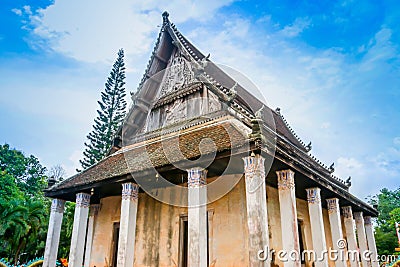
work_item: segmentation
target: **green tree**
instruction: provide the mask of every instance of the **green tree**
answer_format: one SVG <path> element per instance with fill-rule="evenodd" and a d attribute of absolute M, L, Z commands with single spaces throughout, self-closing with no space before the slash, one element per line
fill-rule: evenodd
<path fill-rule="evenodd" d="M 0 145 L 0 170 L 2 173 L 2 181 L 10 178 L 5 176 L 8 174 L 14 178 L 14 182 L 21 191 L 25 194 L 30 196 L 41 197 L 43 196 L 43 190 L 46 186 L 47 177 L 45 176 L 46 168 L 42 166 L 37 158 L 33 156 L 26 157 L 22 152 L 15 149 L 10 149 L 9 144 Z"/>
<path fill-rule="evenodd" d="M 376 206 L 378 210 L 379 214 L 377 220 L 377 226 L 375 229 L 375 237 L 377 246 L 378 254 L 383 255 L 388 255 L 393 254 L 398 244 L 396 231 L 395 226 L 395 220 L 400 218 L 400 188 L 392 191 L 384 188 L 375 196 L 369 199 L 369 203 Z"/>
<path fill-rule="evenodd" d="M 27 224 L 25 220 L 24 216 L 26 212 L 26 208 L 22 204 L 21 200 L 13 199 L 8 201 L 0 200 L 0 216 L 1 220 L 0 227 L 0 238 L 3 243 L 1 247 L 0 253 L 0 257 L 11 257 L 16 243 L 25 232 L 27 228 Z"/>
<path fill-rule="evenodd" d="M 0 195 L 2 199 L 2 200 L 6 201 L 15 200 L 23 200 L 24 196 L 23 192 L 19 189 L 18 185 L 17 185 L 15 177 L 9 174 L 5 171 L 0 170 Z"/>
<path fill-rule="evenodd" d="M 0 245 L 0 258 L 4 257 L 15 263 L 21 260 L 20 256 L 22 252 L 26 260 L 43 254 L 45 240 L 46 236 L 44 232 L 47 228 L 47 214 L 49 214 L 49 200 L 44 197 L 43 190 L 45 188 L 47 178 L 45 174 L 46 168 L 40 164 L 39 160 L 33 156 L 25 156 L 22 152 L 15 149 L 11 149 L 8 144 L 0 145 L 0 192 L 1 196 L 0 203 L 0 240 L 2 241 Z"/>
<path fill-rule="evenodd" d="M 43 202 L 31 199 L 29 199 L 24 203 L 25 211 L 23 217 L 26 223 L 26 229 L 24 233 L 20 236 L 18 245 L 15 250 L 14 265 L 16 265 L 19 258 L 20 253 L 28 246 L 35 250 L 29 251 L 30 257 L 32 254 L 35 258 L 39 253 L 42 254 L 44 247 L 40 247 L 38 244 L 38 234 L 41 228 L 45 227 L 43 223 L 47 214 L 47 211 L 44 206 Z"/>
<path fill-rule="evenodd" d="M 81 166 L 85 169 L 103 159 L 106 155 L 111 147 L 113 139 L 125 117 L 126 111 L 126 102 L 125 98 L 126 94 L 124 84 L 125 86 L 125 74 L 124 53 L 121 48 L 105 85 L 105 90 L 101 94 L 101 101 L 97 101 L 100 107 L 97 111 L 98 115 L 94 121 L 93 129 L 87 136 L 88 142 L 85 142 L 85 151 L 83 152 L 84 158 L 80 160 Z"/>

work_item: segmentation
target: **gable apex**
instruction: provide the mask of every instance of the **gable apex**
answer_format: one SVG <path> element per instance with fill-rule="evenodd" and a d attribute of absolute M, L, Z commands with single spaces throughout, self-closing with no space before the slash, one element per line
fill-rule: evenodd
<path fill-rule="evenodd" d="M 190 94 L 204 95 L 203 90 L 209 91 L 205 95 L 212 98 L 216 101 L 224 104 L 237 115 L 239 119 L 250 125 L 251 119 L 255 117 L 255 111 L 265 107 L 271 115 L 266 125 L 271 129 L 275 130 L 294 145 L 306 153 L 307 149 L 303 142 L 289 129 L 281 116 L 276 116 L 274 111 L 239 84 L 237 80 L 224 71 L 207 57 L 180 33 L 175 25 L 170 21 L 168 11 L 162 14 L 163 23 L 143 76 L 136 91 L 132 96 L 133 103 L 126 118 L 126 129 L 121 130 L 119 134 L 119 140 L 124 136 L 135 136 L 154 128 L 145 127 L 152 109 L 171 103 L 173 110 L 181 112 L 183 107 L 179 103 L 172 105 L 175 100 Z M 171 68 L 177 68 L 176 72 L 182 72 L 183 76 L 171 73 Z M 180 119 L 185 119 L 185 116 L 180 116 Z M 156 120 L 163 120 L 162 116 Z M 158 126 L 164 125 L 158 122 Z M 118 147 L 122 146 L 121 142 Z"/>

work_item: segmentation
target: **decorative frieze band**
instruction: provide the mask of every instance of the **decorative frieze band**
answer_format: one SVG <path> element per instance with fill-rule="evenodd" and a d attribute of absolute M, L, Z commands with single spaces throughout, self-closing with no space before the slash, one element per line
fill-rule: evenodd
<path fill-rule="evenodd" d="M 317 204 L 321 203 L 320 190 L 320 188 L 316 187 L 314 188 L 312 188 L 306 189 L 307 193 L 307 200 L 309 204 Z"/>
<path fill-rule="evenodd" d="M 199 167 L 195 167 L 187 170 L 188 174 L 188 187 L 190 188 L 194 188 L 206 185 L 207 171 L 208 170 Z"/>
<path fill-rule="evenodd" d="M 89 216 L 97 216 L 98 214 L 98 212 L 100 208 L 100 204 L 92 204 L 91 206 L 90 204 L 89 212 Z"/>
<path fill-rule="evenodd" d="M 243 158 L 244 164 L 244 168 L 245 176 L 251 178 L 253 178 L 255 174 L 261 177 L 265 177 L 265 169 L 264 165 L 265 159 L 260 155 L 257 155 L 253 156 L 248 156 Z"/>
<path fill-rule="evenodd" d="M 343 215 L 345 219 L 353 219 L 352 207 L 350 206 L 344 206 L 346 207 L 342 207 Z"/>
<path fill-rule="evenodd" d="M 339 199 L 337 198 L 329 198 L 331 199 L 326 199 L 327 203 L 328 213 L 330 214 L 334 213 L 338 213 L 339 211 Z"/>
<path fill-rule="evenodd" d="M 354 218 L 356 222 L 363 222 L 363 212 L 354 212 Z"/>
<path fill-rule="evenodd" d="M 278 179 L 278 189 L 284 190 L 293 189 L 294 189 L 295 186 L 294 181 L 294 173 L 292 170 L 288 169 L 289 170 L 284 170 L 278 171 L 276 172 Z"/>
<path fill-rule="evenodd" d="M 365 216 L 364 219 L 364 224 L 367 225 L 372 225 L 372 220 L 371 216 Z"/>
<path fill-rule="evenodd" d="M 78 207 L 89 208 L 90 204 L 90 199 L 91 195 L 86 193 L 77 193 L 76 196 L 76 207 Z"/>
<path fill-rule="evenodd" d="M 60 199 L 53 199 L 52 202 L 51 207 L 51 211 L 54 212 L 63 213 L 64 211 L 65 201 Z"/>
<path fill-rule="evenodd" d="M 128 200 L 135 201 L 138 199 L 139 187 L 137 184 L 131 183 L 126 183 L 122 184 L 122 199 L 124 200 Z"/>

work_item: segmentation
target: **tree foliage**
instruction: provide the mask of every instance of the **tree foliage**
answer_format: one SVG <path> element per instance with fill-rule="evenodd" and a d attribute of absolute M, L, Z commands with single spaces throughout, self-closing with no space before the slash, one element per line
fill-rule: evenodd
<path fill-rule="evenodd" d="M 47 232 L 50 201 L 44 197 L 43 191 L 47 184 L 46 168 L 40 164 L 39 160 L 33 156 L 25 156 L 22 152 L 15 149 L 11 149 L 8 144 L 0 145 L 0 193 L 2 197 L 0 199 L 0 240 L 2 241 L 0 245 L 0 258 L 5 258 L 14 264 L 25 262 L 36 257 L 43 256 Z"/>
<path fill-rule="evenodd" d="M 398 241 L 395 226 L 395 221 L 400 222 L 400 188 L 392 191 L 385 188 L 380 191 L 380 193 L 373 197 L 369 201 L 371 205 L 376 205 L 379 213 L 379 215 L 376 222 L 377 226 L 375 229 L 375 237 L 377 246 L 378 254 L 385 255 L 390 255 L 395 253 L 395 249 L 398 245 Z"/>
<path fill-rule="evenodd" d="M 47 178 L 45 174 L 46 168 L 40 164 L 38 159 L 33 156 L 25 157 L 22 152 L 14 149 L 10 149 L 9 144 L 5 144 L 0 146 L 0 171 L 2 171 L 4 175 L 9 175 L 14 177 L 14 181 L 19 189 L 25 194 L 31 196 L 37 196 L 35 197 L 43 196 L 43 192 L 37 195 L 37 192 L 42 192 L 46 185 Z"/>
<path fill-rule="evenodd" d="M 122 123 L 125 117 L 126 111 L 126 102 L 125 98 L 126 94 L 124 84 L 125 86 L 125 74 L 124 53 L 122 49 L 120 49 L 116 60 L 105 84 L 105 90 L 101 94 L 101 101 L 98 101 L 100 108 L 97 112 L 98 114 L 94 121 L 93 129 L 87 136 L 88 142 L 85 142 L 85 151 L 83 152 L 84 158 L 80 160 L 81 166 L 85 169 L 103 159 L 107 154 L 111 147 L 113 139 Z"/>

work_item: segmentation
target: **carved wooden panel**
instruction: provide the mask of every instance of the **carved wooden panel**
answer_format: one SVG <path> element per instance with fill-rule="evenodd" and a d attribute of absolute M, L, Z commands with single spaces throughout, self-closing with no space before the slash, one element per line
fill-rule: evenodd
<path fill-rule="evenodd" d="M 161 90 L 160 96 L 164 96 L 180 88 L 185 85 L 191 84 L 195 80 L 194 73 L 190 64 L 185 58 L 181 56 L 176 56 L 172 61 L 168 68 L 166 70 L 165 76 Z"/>

